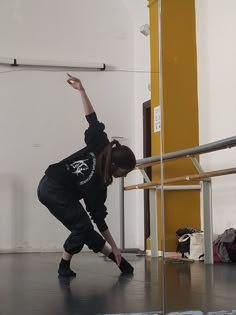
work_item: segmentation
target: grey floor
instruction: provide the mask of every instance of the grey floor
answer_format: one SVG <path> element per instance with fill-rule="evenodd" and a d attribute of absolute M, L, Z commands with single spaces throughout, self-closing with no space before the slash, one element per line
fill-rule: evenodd
<path fill-rule="evenodd" d="M 0 254 L 0 315 L 64 315 L 142 313 L 152 312 L 156 314 L 162 312 L 166 313 L 177 311 L 198 310 L 204 313 L 218 311 L 236 309 L 236 264 L 220 264 L 212 266 L 207 266 L 202 263 L 185 264 L 163 263 L 162 258 L 138 257 L 132 253 L 124 255 L 134 266 L 135 272 L 133 277 L 121 276 L 115 264 L 92 253 L 83 253 L 74 257 L 72 267 L 77 273 L 77 277 L 72 280 L 62 280 L 57 277 L 57 265 L 60 259 L 60 254 L 50 254 Z"/>

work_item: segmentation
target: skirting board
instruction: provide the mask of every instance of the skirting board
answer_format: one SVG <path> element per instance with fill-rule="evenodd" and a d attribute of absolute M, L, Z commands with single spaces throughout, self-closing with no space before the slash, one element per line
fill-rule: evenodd
<path fill-rule="evenodd" d="M 169 257 L 175 255 L 175 256 L 179 255 L 175 252 L 166 252 L 165 255 L 165 257 Z M 151 250 L 146 250 L 146 256 L 151 256 Z M 158 257 L 162 257 L 163 256 L 163 252 L 162 251 L 158 251 Z"/>

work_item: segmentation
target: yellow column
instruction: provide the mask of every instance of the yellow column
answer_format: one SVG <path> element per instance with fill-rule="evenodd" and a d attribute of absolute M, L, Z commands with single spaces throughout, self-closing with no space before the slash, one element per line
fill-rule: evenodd
<path fill-rule="evenodd" d="M 163 93 L 162 124 L 162 133 L 163 153 L 173 152 L 179 150 L 199 145 L 197 86 L 197 68 L 196 45 L 195 12 L 195 0 L 162 0 L 162 71 Z M 176 245 L 176 237 L 175 232 L 179 227 L 188 226 L 196 228 L 200 227 L 200 191 L 165 191 L 164 195 L 166 251 L 175 251 Z M 154 107 L 160 104 L 159 88 L 158 41 L 158 0 L 149 0 L 150 24 L 151 54 L 151 96 L 152 118 L 152 155 L 160 155 L 160 132 L 154 133 L 153 122 L 153 115 Z M 164 177 L 167 178 L 191 174 L 196 171 L 190 160 L 185 159 L 181 159 L 164 163 Z M 153 171 L 153 180 L 160 178 L 160 170 L 157 166 Z M 159 247 L 160 249 L 161 232 L 160 228 L 158 232 L 159 238 Z M 161 206 L 160 201 L 160 197 L 158 194 L 158 210 Z M 159 223 L 161 219 L 161 214 L 159 209 L 158 213 Z"/>

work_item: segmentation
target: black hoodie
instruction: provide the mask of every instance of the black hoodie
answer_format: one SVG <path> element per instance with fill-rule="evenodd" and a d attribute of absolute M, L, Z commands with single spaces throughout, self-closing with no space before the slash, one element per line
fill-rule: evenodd
<path fill-rule="evenodd" d="M 107 135 L 104 131 L 105 127 L 103 123 L 99 122 L 97 119 L 96 113 L 95 112 L 86 116 L 89 126 L 85 133 L 85 139 L 86 147 L 85 147 L 59 162 L 48 167 L 45 173 L 48 176 L 64 186 L 66 190 L 69 190 L 75 194 L 78 200 L 83 199 L 87 210 L 100 231 L 101 232 L 105 231 L 108 228 L 105 221 L 105 218 L 107 214 L 105 203 L 107 195 L 107 187 L 102 183 L 101 178 L 97 175 L 95 171 L 98 155 L 109 142 Z"/>

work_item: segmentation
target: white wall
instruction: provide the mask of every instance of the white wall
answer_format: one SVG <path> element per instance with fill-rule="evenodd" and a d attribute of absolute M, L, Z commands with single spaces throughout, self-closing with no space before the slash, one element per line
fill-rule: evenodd
<path fill-rule="evenodd" d="M 197 41 L 198 73 L 199 110 L 200 128 L 200 143 L 203 144 L 222 139 L 236 135 L 235 117 L 236 113 L 235 101 L 236 97 L 235 81 L 236 63 L 236 41 L 235 36 L 236 22 L 235 18 L 236 6 L 235 0 L 196 0 Z M 231 227 L 236 228 L 236 213 L 235 209 L 236 199 L 236 174 L 217 178 L 213 178 L 213 189 L 212 191 L 214 232 L 220 234 L 227 228 Z M 205 170 L 213 170 L 234 167 L 236 166 L 236 148 L 233 148 L 200 156 L 201 162 Z"/>
<path fill-rule="evenodd" d="M 82 80 L 101 120 L 105 122 L 109 136 L 124 136 L 138 158 L 142 158 L 141 125 L 141 113 L 142 103 L 150 97 L 147 91 L 148 74 L 135 74 L 134 70 L 139 67 L 149 71 L 147 63 L 141 64 L 138 56 L 149 49 L 148 41 L 137 32 L 137 24 L 142 20 L 142 24 L 147 23 L 147 10 L 145 0 L 130 1 L 127 8 L 127 2 L 112 0 L 88 1 L 74 0 L 69 2 L 64 0 L 44 0 L 39 2 L 35 0 L 7 1 L 0 1 L 0 27 L 1 49 L 0 57 L 18 57 L 35 59 L 76 60 L 87 62 L 105 62 L 108 66 L 108 72 L 75 72 Z M 38 202 L 36 194 L 37 185 L 45 169 L 49 164 L 59 160 L 75 151 L 83 145 L 83 134 L 86 124 L 78 95 L 65 82 L 66 77 L 64 71 L 57 72 L 13 69 L 9 67 L 0 67 L 0 106 L 1 110 L 0 123 L 0 142 L 2 148 L 0 158 L 0 174 L 1 196 L 0 206 L 3 217 L 0 224 L 1 237 L 0 238 L 0 250 L 56 250 L 60 249 L 68 231 L 48 213 L 47 209 Z M 126 247 L 143 247 L 142 217 L 143 213 L 142 207 L 137 211 L 136 194 L 126 195 L 126 238 Z M 109 213 L 108 220 L 110 228 L 118 242 L 120 237 L 119 216 L 118 181 L 109 190 L 107 205 Z M 133 53 L 138 46 L 138 55 Z M 133 16 L 132 12 L 138 13 Z"/>

